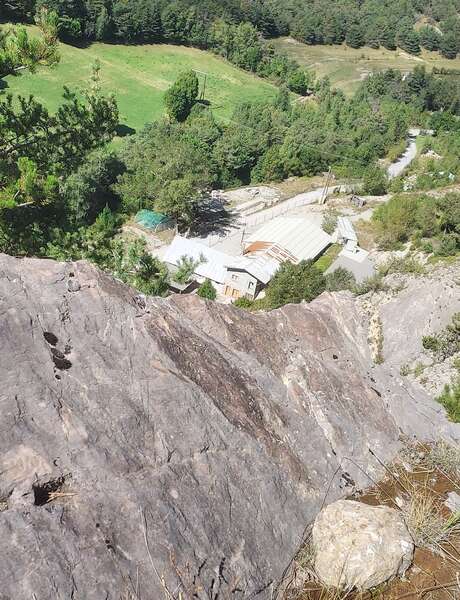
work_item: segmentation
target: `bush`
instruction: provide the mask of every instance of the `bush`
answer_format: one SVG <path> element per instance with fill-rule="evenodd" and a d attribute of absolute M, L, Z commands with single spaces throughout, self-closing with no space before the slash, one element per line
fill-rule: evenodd
<path fill-rule="evenodd" d="M 387 291 L 388 287 L 383 281 L 381 274 L 377 274 L 373 276 L 366 279 L 360 283 L 356 285 L 354 291 L 356 295 L 364 295 L 370 292 Z"/>
<path fill-rule="evenodd" d="M 395 273 L 412 274 L 420 275 L 425 273 L 425 267 L 420 261 L 415 258 L 410 256 L 404 257 L 393 257 L 379 267 L 379 273 L 383 276 Z"/>
<path fill-rule="evenodd" d="M 338 267 L 335 271 L 326 275 L 326 287 L 327 291 L 332 292 L 346 290 L 353 290 L 356 285 L 356 280 L 353 273 L 342 267 Z"/>
<path fill-rule="evenodd" d="M 217 293 L 215 288 L 212 283 L 209 279 L 206 279 L 204 283 L 200 286 L 197 292 L 198 296 L 205 299 L 211 300 L 215 300 L 217 296 Z"/>
<path fill-rule="evenodd" d="M 438 362 L 442 362 L 460 352 L 460 313 L 455 313 L 452 318 L 452 323 L 435 335 L 424 336 L 422 340 L 422 344 L 424 348 L 432 353 L 434 357 Z"/>
<path fill-rule="evenodd" d="M 439 256 L 452 256 L 456 255 L 459 249 L 459 236 L 454 233 L 442 235 L 439 245 L 435 253 Z"/>
<path fill-rule="evenodd" d="M 289 303 L 299 303 L 306 299 L 308 303 L 325 291 L 326 287 L 326 281 L 324 276 L 318 268 L 314 265 L 313 261 L 302 261 L 296 265 L 287 262 L 282 265 L 273 278 L 267 288 L 266 295 L 264 302 L 267 309 L 272 309 L 277 308 Z"/>
<path fill-rule="evenodd" d="M 233 304 L 235 307 L 247 310 L 249 310 L 253 307 L 254 303 L 254 302 L 249 299 L 245 297 L 244 297 L 237 299 Z"/>
<path fill-rule="evenodd" d="M 388 182 L 387 176 L 385 171 L 377 165 L 374 165 L 367 168 L 364 174 L 363 179 L 363 191 L 368 194 L 375 195 L 383 195 L 387 192 Z"/>
<path fill-rule="evenodd" d="M 443 392 L 437 399 L 438 402 L 443 405 L 446 410 L 450 420 L 459 424 L 460 420 L 460 377 L 454 383 L 450 385 L 446 385 Z"/>
<path fill-rule="evenodd" d="M 177 80 L 167 91 L 164 98 L 165 105 L 168 113 L 171 118 L 177 121 L 184 121 L 188 116 L 197 99 L 199 88 L 199 82 L 194 70 L 182 73 Z"/>
<path fill-rule="evenodd" d="M 325 212 L 322 223 L 322 228 L 327 234 L 332 235 L 337 227 L 338 220 L 339 214 L 336 210 L 332 209 Z"/>

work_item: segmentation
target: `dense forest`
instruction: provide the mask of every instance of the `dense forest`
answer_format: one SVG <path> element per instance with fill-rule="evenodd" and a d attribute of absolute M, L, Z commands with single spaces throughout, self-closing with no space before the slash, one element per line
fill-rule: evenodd
<path fill-rule="evenodd" d="M 213 49 L 245 68 L 256 70 L 267 56 L 257 41 L 257 32 L 268 38 L 289 34 L 307 44 L 339 44 L 345 42 L 353 48 L 368 46 L 375 48 L 382 47 L 393 50 L 399 47 L 412 54 L 418 54 L 422 48 L 441 52 L 446 58 L 454 58 L 460 50 L 460 0 L 301 0 L 176 0 L 172 2 L 168 0 L 6 0 L 4 17 L 19 20 L 31 20 L 37 10 L 44 6 L 58 13 L 60 35 L 67 40 L 118 40 L 126 42 L 165 42 L 187 44 L 202 48 Z"/>

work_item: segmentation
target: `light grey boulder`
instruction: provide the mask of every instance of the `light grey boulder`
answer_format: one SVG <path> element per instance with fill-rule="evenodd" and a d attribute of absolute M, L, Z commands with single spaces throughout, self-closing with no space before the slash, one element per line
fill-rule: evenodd
<path fill-rule="evenodd" d="M 404 573 L 411 564 L 414 550 L 414 544 L 400 513 L 394 509 L 383 506 L 374 507 L 350 500 L 339 500 L 322 510 L 316 519 L 313 528 L 313 544 L 315 555 L 315 571 L 321 582 L 326 585 L 339 588 L 367 590 Z"/>
<path fill-rule="evenodd" d="M 447 498 L 445 502 L 445 504 L 449 509 L 452 513 L 456 514 L 460 513 L 460 495 L 455 492 L 452 492 L 448 493 Z"/>

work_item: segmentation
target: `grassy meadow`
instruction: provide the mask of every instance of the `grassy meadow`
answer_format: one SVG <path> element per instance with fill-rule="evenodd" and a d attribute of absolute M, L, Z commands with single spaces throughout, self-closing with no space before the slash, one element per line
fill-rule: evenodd
<path fill-rule="evenodd" d="M 282 38 L 271 41 L 277 49 L 283 51 L 292 58 L 316 72 L 319 77 L 328 76 L 334 86 L 342 89 L 346 94 L 351 95 L 355 92 L 362 80 L 371 72 L 392 68 L 407 72 L 412 70 L 416 65 L 425 65 L 430 72 L 433 67 L 452 69 L 460 69 L 460 57 L 454 60 L 450 60 L 443 57 L 438 53 L 423 51 L 420 56 L 412 56 L 401 50 L 390 51 L 383 48 L 377 49 L 368 48 L 352 49 L 345 45 L 331 46 L 314 46 L 302 44 L 290 38 Z"/>
<path fill-rule="evenodd" d="M 201 85 L 205 82 L 203 73 L 207 73 L 206 92 L 205 96 L 217 117 L 224 120 L 229 119 L 236 105 L 243 101 L 268 99 L 276 97 L 276 88 L 268 82 L 235 67 L 210 53 L 187 47 L 167 45 L 116 45 L 96 43 L 82 49 L 64 44 L 60 45 L 61 62 L 55 67 L 39 69 L 36 73 L 24 73 L 17 77 L 10 76 L 5 79 L 7 86 L 1 91 L 25 95 L 32 94 L 52 111 L 60 105 L 64 85 L 79 90 L 89 86 L 92 64 L 99 59 L 101 66 L 101 86 L 104 92 L 113 92 L 117 99 L 120 112 L 120 123 L 135 129 L 141 128 L 145 123 L 158 119 L 163 113 L 163 95 L 181 71 L 192 69 L 198 72 Z"/>

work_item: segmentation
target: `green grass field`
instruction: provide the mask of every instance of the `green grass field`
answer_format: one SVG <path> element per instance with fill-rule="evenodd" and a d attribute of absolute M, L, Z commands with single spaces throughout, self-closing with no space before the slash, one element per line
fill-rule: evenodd
<path fill-rule="evenodd" d="M 278 90 L 269 83 L 235 67 L 210 53 L 186 47 L 163 45 L 128 46 L 96 43 L 84 49 L 62 44 L 60 48 L 61 62 L 54 68 L 41 68 L 35 74 L 25 73 L 17 77 L 6 77 L 8 87 L 2 91 L 25 95 L 32 94 L 51 110 L 56 109 L 62 100 L 63 85 L 79 90 L 88 87 L 92 64 L 98 59 L 101 65 L 101 87 L 106 92 L 113 92 L 117 99 L 120 112 L 120 123 L 139 130 L 145 123 L 158 119 L 163 113 L 163 96 L 165 91 L 175 80 L 181 71 L 191 69 L 197 70 L 201 85 L 205 79 L 203 73 L 207 73 L 206 95 L 217 118 L 227 120 L 238 103 L 250 100 L 254 101 L 274 98 Z"/>
<path fill-rule="evenodd" d="M 291 57 L 316 72 L 319 77 L 329 76 L 333 85 L 342 89 L 345 93 L 350 95 L 354 93 L 363 79 L 372 72 L 392 68 L 407 72 L 412 70 L 416 65 L 425 65 L 429 71 L 434 67 L 456 69 L 460 69 L 460 57 L 454 60 L 445 59 L 438 53 L 423 51 L 420 56 L 412 56 L 401 50 L 389 51 L 383 48 L 377 49 L 366 48 L 356 49 L 349 48 L 345 45 L 333 46 L 312 46 L 302 44 L 290 38 L 282 38 L 271 41 L 277 49 L 283 51 Z"/>

